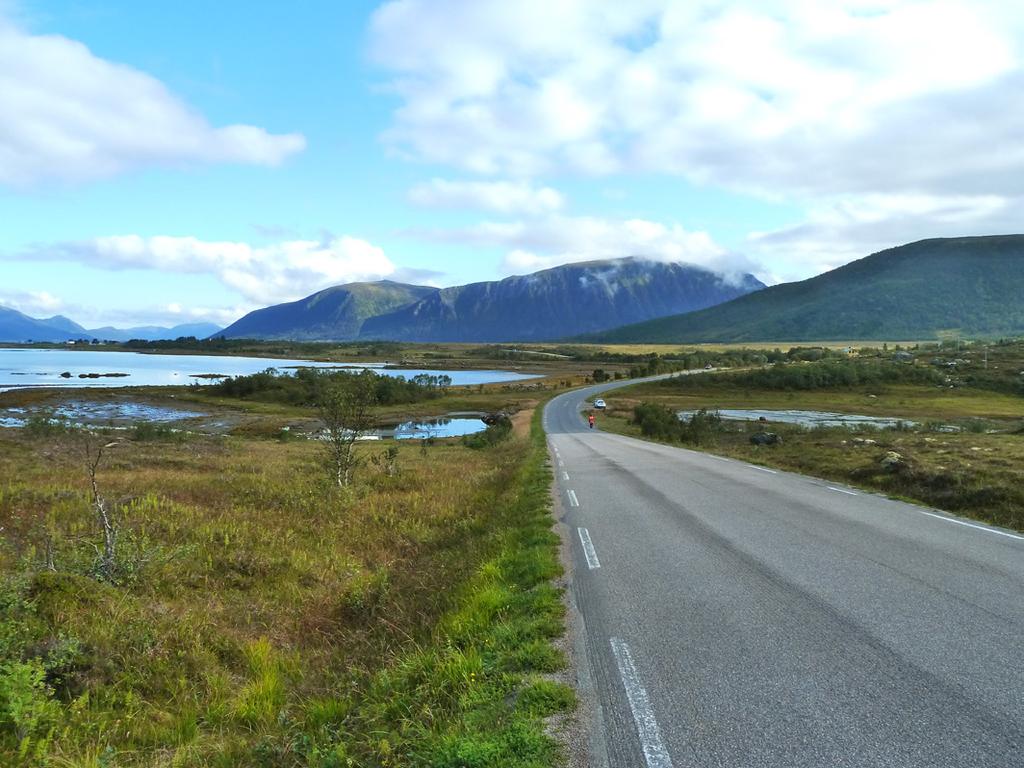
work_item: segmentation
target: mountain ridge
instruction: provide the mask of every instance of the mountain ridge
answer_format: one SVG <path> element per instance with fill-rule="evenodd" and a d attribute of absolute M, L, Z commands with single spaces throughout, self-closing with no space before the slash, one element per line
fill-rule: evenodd
<path fill-rule="evenodd" d="M 637 256 L 567 264 L 524 275 L 445 288 L 407 285 L 385 281 L 334 286 L 296 301 L 256 310 L 219 333 L 228 338 L 288 338 L 308 340 L 389 340 L 419 342 L 492 342 L 553 340 L 684 310 L 709 306 L 765 286 L 750 274 L 732 280 L 702 267 L 652 261 Z M 387 287 L 396 303 L 383 311 L 354 313 L 347 310 L 375 287 Z M 410 300 L 400 301 L 403 288 Z"/>

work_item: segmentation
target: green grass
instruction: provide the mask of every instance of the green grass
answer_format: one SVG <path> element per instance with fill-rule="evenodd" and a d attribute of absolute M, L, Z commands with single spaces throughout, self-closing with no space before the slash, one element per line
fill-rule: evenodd
<path fill-rule="evenodd" d="M 79 457 L 54 435 L 33 439 L 14 430 L 0 430 L 0 759 L 4 766 L 549 766 L 558 763 L 558 746 L 546 732 L 545 717 L 573 706 L 572 691 L 544 677 L 566 663 L 551 642 L 564 628 L 561 594 L 550 582 L 560 571 L 549 509 L 550 471 L 537 417 L 531 432 L 476 451 L 451 441 L 427 449 L 401 446 L 395 478 L 365 465 L 349 491 L 332 490 L 325 481 L 314 442 L 299 440 L 282 442 L 236 436 L 169 441 L 148 433 L 111 450 L 98 481 L 121 519 L 122 578 L 114 585 L 91 577 L 97 537 Z M 57 571 L 45 567 L 47 548 Z"/>

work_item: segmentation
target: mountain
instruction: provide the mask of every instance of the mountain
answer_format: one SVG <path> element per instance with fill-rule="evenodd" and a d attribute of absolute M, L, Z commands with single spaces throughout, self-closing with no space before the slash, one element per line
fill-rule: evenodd
<path fill-rule="evenodd" d="M 863 340 L 898 340 L 931 339 L 944 330 L 970 336 L 1016 335 L 1024 333 L 1024 235 L 927 239 L 879 252 L 808 280 L 777 285 L 708 309 L 636 324 L 588 337 L 591 341 L 630 343 Z"/>
<path fill-rule="evenodd" d="M 749 274 L 732 282 L 704 268 L 628 258 L 565 265 L 528 275 L 441 289 L 400 284 L 388 281 L 337 286 L 292 303 L 273 306 L 249 314 L 219 334 L 231 338 L 284 338 L 310 340 L 336 340 L 363 339 L 413 341 L 482 342 L 551 340 L 688 310 L 706 307 L 764 287 Z"/>
<path fill-rule="evenodd" d="M 364 323 L 367 319 L 414 303 L 439 290 L 431 287 L 410 285 L 389 281 L 355 283 L 328 288 L 298 301 L 276 305 L 251 312 L 217 334 L 226 338 L 281 339 L 304 340 L 344 340 L 358 338 Z"/>
<path fill-rule="evenodd" d="M 765 287 L 751 275 L 745 275 L 734 283 L 709 270 L 693 266 L 628 258 L 568 264 L 528 275 L 443 289 L 412 305 L 365 321 L 362 337 L 411 341 L 486 342 L 554 340 L 684 311 L 707 307 Z"/>
<path fill-rule="evenodd" d="M 0 307 L 0 342 L 20 342 L 34 341 L 61 342 L 80 337 L 78 333 L 62 329 L 58 320 L 57 326 L 51 323 L 58 318 L 52 318 L 48 321 L 37 320 L 12 309 Z"/>
<path fill-rule="evenodd" d="M 85 336 L 90 333 L 84 327 L 64 316 L 57 315 L 49 318 L 36 320 L 41 323 L 49 327 L 75 335 Z"/>
<path fill-rule="evenodd" d="M 219 334 L 221 327 L 211 323 L 188 323 L 171 327 L 153 326 L 143 326 L 121 329 L 108 326 L 82 332 L 89 338 L 121 342 L 132 340 L 144 340 L 148 341 L 167 340 L 172 340 L 183 337 L 193 337 L 202 339 Z"/>

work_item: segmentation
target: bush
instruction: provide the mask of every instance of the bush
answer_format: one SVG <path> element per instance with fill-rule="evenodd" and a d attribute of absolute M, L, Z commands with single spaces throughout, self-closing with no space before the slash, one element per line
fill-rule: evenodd
<path fill-rule="evenodd" d="M 723 421 L 718 413 L 709 413 L 706 409 L 702 409 L 692 415 L 689 420 L 682 420 L 674 410 L 663 405 L 652 403 L 642 403 L 634 408 L 633 423 L 640 427 L 641 433 L 645 436 L 668 441 L 677 441 L 700 446 L 709 442 L 723 429 Z"/>
<path fill-rule="evenodd" d="M 512 433 L 512 421 L 506 417 L 502 417 L 481 432 L 463 437 L 462 442 L 467 447 L 478 450 L 494 446 L 508 439 Z"/>
<path fill-rule="evenodd" d="M 298 368 L 293 375 L 270 368 L 259 373 L 225 379 L 219 383 L 202 387 L 204 392 L 233 398 L 311 407 L 318 403 L 319 394 L 325 387 L 351 389 L 366 386 L 373 390 L 373 400 L 381 405 L 410 404 L 442 396 L 452 380 L 448 375 L 420 374 L 408 380 L 394 376 L 381 375 L 369 370 L 351 372 L 312 368 Z"/>
<path fill-rule="evenodd" d="M 651 403 L 642 403 L 634 407 L 633 423 L 638 426 L 644 436 L 667 440 L 673 440 L 680 439 L 683 425 L 675 411 L 663 405 Z"/>
<path fill-rule="evenodd" d="M 742 388 L 776 390 L 796 390 L 800 391 L 888 384 L 914 384 L 937 385 L 944 383 L 944 376 L 935 369 L 888 362 L 869 361 L 825 360 L 820 362 L 779 363 L 769 368 L 745 372 L 681 377 L 662 382 L 663 386 L 679 389 L 712 388 Z"/>
<path fill-rule="evenodd" d="M 132 440 L 139 441 L 184 442 L 187 437 L 187 432 L 174 428 L 162 423 L 146 421 L 139 421 L 132 424 L 129 430 Z"/>

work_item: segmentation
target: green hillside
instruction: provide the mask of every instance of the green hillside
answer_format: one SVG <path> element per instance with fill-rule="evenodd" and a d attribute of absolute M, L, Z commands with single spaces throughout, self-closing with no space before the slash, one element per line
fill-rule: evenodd
<path fill-rule="evenodd" d="M 436 288 L 403 284 L 391 281 L 381 281 L 369 283 L 355 283 L 329 288 L 297 301 L 272 306 L 251 312 L 218 334 L 226 338 L 284 339 L 305 340 L 328 339 L 350 339 L 358 337 L 366 320 L 414 303 L 429 295 L 438 292 Z"/>
<path fill-rule="evenodd" d="M 626 326 L 587 339 L 607 343 L 648 343 L 916 339 L 928 339 L 946 331 L 975 337 L 1024 334 L 1024 234 L 924 240 L 880 252 L 808 280 L 777 285 L 707 309 Z"/>

